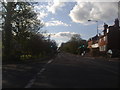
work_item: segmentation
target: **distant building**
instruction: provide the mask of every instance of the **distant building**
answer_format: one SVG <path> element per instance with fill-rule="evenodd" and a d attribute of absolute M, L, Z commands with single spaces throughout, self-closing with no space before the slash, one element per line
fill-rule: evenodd
<path fill-rule="evenodd" d="M 98 44 L 99 39 L 98 35 L 97 35 L 93 37 L 88 40 L 88 48 L 98 48 L 99 47 Z"/>
<path fill-rule="evenodd" d="M 98 43 L 99 39 L 98 35 L 97 35 L 93 37 L 88 40 L 88 47 L 90 51 L 90 54 L 93 56 L 97 56 L 99 51 L 99 47 Z"/>

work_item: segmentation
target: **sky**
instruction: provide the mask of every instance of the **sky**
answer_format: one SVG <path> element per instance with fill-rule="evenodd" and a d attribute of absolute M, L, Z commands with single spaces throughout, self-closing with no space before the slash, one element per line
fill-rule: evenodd
<path fill-rule="evenodd" d="M 97 33 L 97 22 L 94 21 L 98 21 L 98 30 L 100 34 L 102 32 L 104 23 L 107 23 L 108 25 L 112 25 L 114 24 L 114 20 L 118 17 L 118 6 L 117 2 L 80 2 L 76 0 L 75 2 L 61 2 L 57 0 L 52 1 L 54 2 L 41 2 L 37 3 L 34 7 L 34 9 L 37 13 L 38 15 L 38 19 L 39 19 L 46 25 L 42 28 L 43 32 L 45 30 L 47 30 L 47 34 L 49 34 L 51 35 L 51 39 L 55 40 L 58 43 L 59 47 L 62 42 L 66 42 L 75 34 L 80 34 L 82 39 L 88 40 L 90 38 L 96 35 Z M 88 20 L 91 20 L 89 23 Z"/>

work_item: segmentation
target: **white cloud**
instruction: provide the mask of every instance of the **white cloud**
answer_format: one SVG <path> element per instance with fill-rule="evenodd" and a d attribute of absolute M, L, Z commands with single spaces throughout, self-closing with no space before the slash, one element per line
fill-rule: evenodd
<path fill-rule="evenodd" d="M 39 20 L 40 20 L 48 16 L 48 13 L 46 13 L 43 11 L 39 12 L 37 15 Z"/>
<path fill-rule="evenodd" d="M 48 11 L 54 14 L 55 14 L 56 10 L 60 10 L 63 6 L 65 6 L 64 2 L 60 2 L 59 0 L 54 0 L 53 2 L 49 2 L 47 7 Z"/>
<path fill-rule="evenodd" d="M 35 5 L 34 8 L 36 11 L 45 10 L 48 10 L 46 9 L 47 7 L 47 6 L 43 4 L 44 5 Z"/>
<path fill-rule="evenodd" d="M 37 14 L 38 19 L 40 19 L 40 20 L 48 16 L 48 13 L 46 7 L 47 9 L 46 5 L 38 5 L 34 6 L 34 9 Z"/>
<path fill-rule="evenodd" d="M 78 34 L 74 32 L 59 32 L 55 34 L 51 34 L 51 37 L 58 38 L 70 39 L 73 35 Z"/>
<path fill-rule="evenodd" d="M 45 23 L 45 26 L 48 26 L 46 27 L 51 26 L 72 26 L 65 23 L 62 23 L 64 22 L 57 20 L 53 20 L 55 21 L 49 21 Z"/>
<path fill-rule="evenodd" d="M 52 33 L 45 33 L 43 34 L 46 38 L 49 34 L 51 37 L 52 38 L 62 38 L 58 40 L 64 39 L 65 42 L 66 40 L 67 38 L 67 40 L 71 38 L 72 36 L 77 34 L 78 36 L 78 33 L 72 32 L 71 32 L 67 31 L 69 32 L 64 32 Z"/>
<path fill-rule="evenodd" d="M 55 33 L 54 37 L 63 37 L 64 38 L 65 37 L 70 38 L 75 34 L 77 33 L 74 32 L 60 32 L 56 34 Z"/>
<path fill-rule="evenodd" d="M 46 37 L 48 37 L 49 34 L 51 37 L 51 39 L 54 39 L 57 43 L 59 47 L 61 45 L 61 43 L 66 42 L 69 40 L 70 40 L 70 38 L 74 35 L 78 33 L 72 32 L 59 32 L 57 33 L 44 33 L 43 35 Z"/>
<path fill-rule="evenodd" d="M 54 39 L 58 44 L 58 46 L 60 46 L 62 42 L 66 42 L 71 39 L 72 36 L 78 33 L 72 32 L 59 32 L 54 34 L 52 32 L 51 35 L 51 39 Z"/>
<path fill-rule="evenodd" d="M 52 2 L 47 2 L 47 6 L 46 4 L 39 4 L 41 5 L 36 4 L 34 7 L 35 12 L 38 13 L 37 17 L 38 15 L 38 19 L 42 19 L 48 16 L 49 14 L 50 13 L 55 14 L 57 10 L 61 10 L 62 7 L 65 6 L 64 2 L 60 2 L 59 0 L 55 1 L 57 0 L 53 0 Z"/>
<path fill-rule="evenodd" d="M 55 18 L 51 18 L 51 20 L 55 20 Z"/>
<path fill-rule="evenodd" d="M 70 12 L 70 13 L 69 15 L 73 22 L 80 23 L 81 23 L 85 24 L 89 19 L 94 20 L 104 20 L 102 21 L 115 20 L 113 19 L 117 18 L 117 12 L 118 8 L 117 7 L 117 3 L 113 2 L 105 2 L 107 3 L 103 2 L 105 3 L 99 2 L 100 3 L 94 2 L 77 2 L 77 3 Z"/>

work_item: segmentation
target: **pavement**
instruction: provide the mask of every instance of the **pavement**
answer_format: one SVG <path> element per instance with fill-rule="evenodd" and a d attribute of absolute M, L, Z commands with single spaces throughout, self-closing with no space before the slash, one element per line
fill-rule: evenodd
<path fill-rule="evenodd" d="M 3 88 L 119 88 L 119 66 L 120 62 L 119 61 L 117 62 L 105 60 L 101 58 L 87 57 L 82 57 L 78 55 L 75 55 L 67 53 L 60 53 L 53 59 L 51 59 L 44 63 L 33 63 L 21 65 L 8 65 L 3 66 Z"/>

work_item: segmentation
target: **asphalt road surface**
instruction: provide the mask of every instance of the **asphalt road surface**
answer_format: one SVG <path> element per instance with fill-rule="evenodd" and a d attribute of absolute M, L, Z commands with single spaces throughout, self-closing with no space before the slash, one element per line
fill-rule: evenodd
<path fill-rule="evenodd" d="M 2 88 L 119 88 L 119 83 L 120 85 L 119 78 L 119 64 L 120 62 L 118 61 L 111 60 L 111 61 L 101 58 L 86 57 L 82 57 L 80 56 L 67 53 L 59 53 L 56 58 L 50 60 L 45 63 L 34 63 L 19 65 L 4 65 L 3 68 L 3 77 Z"/>

